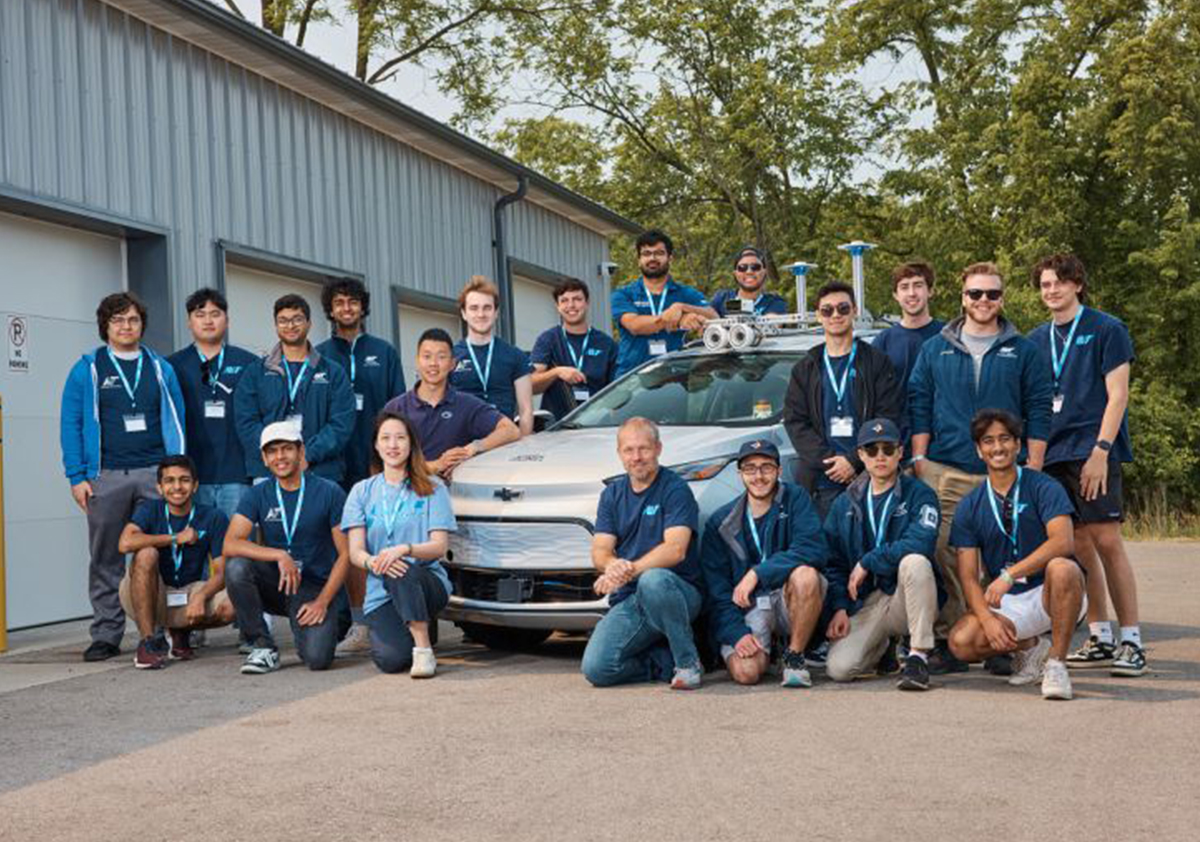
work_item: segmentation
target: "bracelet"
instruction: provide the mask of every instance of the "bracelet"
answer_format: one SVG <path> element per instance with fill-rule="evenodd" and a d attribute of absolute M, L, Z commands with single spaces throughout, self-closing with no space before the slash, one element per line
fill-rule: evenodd
<path fill-rule="evenodd" d="M 924 461 L 927 457 L 923 454 L 918 454 L 911 457 L 911 462 Z"/>
<path fill-rule="evenodd" d="M 1015 581 L 1008 567 L 1006 567 L 1000 572 L 999 577 L 1000 579 L 1010 586 L 1014 585 Z"/>
<path fill-rule="evenodd" d="M 363 567 L 369 574 L 374 572 L 371 567 L 371 562 L 372 556 L 369 555 L 364 558 Z"/>

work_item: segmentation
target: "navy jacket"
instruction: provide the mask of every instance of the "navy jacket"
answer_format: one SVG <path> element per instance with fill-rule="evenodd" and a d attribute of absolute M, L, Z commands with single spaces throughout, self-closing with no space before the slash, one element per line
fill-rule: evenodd
<path fill-rule="evenodd" d="M 870 476 L 864 472 L 834 501 L 824 523 L 824 537 L 829 549 L 829 560 L 826 572 L 829 586 L 827 604 L 833 612 L 843 608 L 851 616 L 860 609 L 868 595 L 876 589 L 894 595 L 898 582 L 898 571 L 901 560 L 909 554 L 923 555 L 931 562 L 937 583 L 939 607 L 945 601 L 946 595 L 935 558 L 940 518 L 939 502 L 936 493 L 920 479 L 901 474 L 898 481 L 899 493 L 890 506 L 883 545 L 877 548 L 867 542 L 870 531 L 868 516 L 864 508 L 866 495 L 870 493 Z M 849 575 L 858 562 L 869 574 L 858 591 L 858 600 L 851 600 L 848 591 Z"/>
<path fill-rule="evenodd" d="M 766 594 L 783 586 L 794 569 L 804 565 L 823 570 L 827 553 L 818 516 L 807 491 L 795 485 L 781 483 L 765 519 L 761 535 L 764 559 L 761 563 L 756 562 L 747 551 L 740 537 L 746 526 L 747 493 L 743 494 L 715 511 L 705 525 L 700 550 L 705 589 L 705 609 L 712 634 L 719 645 L 733 645 L 750 631 L 744 620 L 746 611 L 732 602 L 734 587 L 753 566 L 758 576 L 757 593 Z"/>

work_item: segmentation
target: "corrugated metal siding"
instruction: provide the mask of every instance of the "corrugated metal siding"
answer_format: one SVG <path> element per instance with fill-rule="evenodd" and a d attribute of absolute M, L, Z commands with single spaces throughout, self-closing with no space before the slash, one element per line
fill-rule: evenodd
<path fill-rule="evenodd" d="M 96 0 L 3 0 L 0 4 L 0 185 L 159 226 L 170 230 L 170 266 L 176 303 L 194 289 L 214 282 L 216 241 L 228 240 L 287 257 L 364 274 L 378 300 L 388 301 L 388 286 L 395 284 L 453 298 L 469 274 L 493 274 L 492 207 L 500 192 L 485 183 L 227 61 L 151 27 Z M 597 285 L 592 304 L 597 320 L 607 317 L 608 303 L 596 270 L 608 253 L 604 238 L 542 208 L 519 202 L 508 210 L 509 255 Z M 175 307 L 176 337 L 187 335 L 182 307 Z M 388 322 L 379 320 L 373 329 L 385 333 Z"/>

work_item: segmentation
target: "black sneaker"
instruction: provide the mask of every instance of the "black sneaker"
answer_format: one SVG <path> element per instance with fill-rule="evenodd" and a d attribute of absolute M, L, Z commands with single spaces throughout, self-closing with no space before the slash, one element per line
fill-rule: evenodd
<path fill-rule="evenodd" d="M 930 675 L 940 675 L 967 672 L 970 664 L 957 658 L 949 649 L 946 641 L 938 641 L 934 649 L 929 653 L 927 666 Z"/>
<path fill-rule="evenodd" d="M 1117 647 L 1114 653 L 1110 674 L 1114 676 L 1125 677 L 1135 677 L 1143 675 L 1147 670 L 1147 666 L 1144 648 L 1130 641 L 1126 640 L 1121 642 Z"/>
<path fill-rule="evenodd" d="M 98 662 L 110 659 L 120 654 L 120 650 L 118 646 L 102 641 L 93 641 L 83 654 L 83 660 L 86 662 Z"/>
<path fill-rule="evenodd" d="M 1066 665 L 1072 669 L 1085 669 L 1109 666 L 1113 661 L 1116 647 L 1110 642 L 1101 641 L 1098 636 L 1092 635 L 1083 645 L 1073 652 L 1069 653 L 1066 659 Z"/>
<path fill-rule="evenodd" d="M 1013 672 L 1013 659 L 1011 654 L 1002 654 L 992 656 L 986 659 L 984 663 L 985 668 L 991 675 L 1005 677 L 1011 676 Z"/>
<path fill-rule="evenodd" d="M 915 655 L 909 655 L 906 659 L 896 687 L 901 690 L 918 691 L 928 690 L 930 686 L 930 671 L 926 660 Z"/>
<path fill-rule="evenodd" d="M 891 639 L 876 665 L 875 670 L 876 675 L 881 677 L 893 675 L 901 671 L 901 663 L 897 656 L 896 640 Z"/>
<path fill-rule="evenodd" d="M 804 657 L 808 666 L 823 669 L 825 668 L 828 653 L 830 644 L 826 639 L 816 646 L 809 649 L 804 653 Z"/>

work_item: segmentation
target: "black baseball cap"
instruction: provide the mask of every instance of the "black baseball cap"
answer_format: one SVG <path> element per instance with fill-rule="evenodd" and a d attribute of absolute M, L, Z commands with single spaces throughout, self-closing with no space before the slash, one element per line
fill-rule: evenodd
<path fill-rule="evenodd" d="M 777 465 L 780 464 L 780 455 L 777 446 L 770 439 L 758 439 L 746 442 L 741 447 L 737 456 L 737 461 L 739 465 L 746 458 L 753 456 L 764 456 L 773 460 Z"/>
<path fill-rule="evenodd" d="M 744 246 L 737 254 L 733 262 L 735 267 L 740 263 L 742 258 L 747 255 L 754 255 L 764 266 L 767 263 L 765 254 L 760 250 L 753 246 Z"/>
<path fill-rule="evenodd" d="M 886 418 L 877 418 L 868 421 L 861 427 L 856 444 L 860 447 L 877 442 L 900 443 L 901 439 L 899 430 L 895 423 Z"/>

